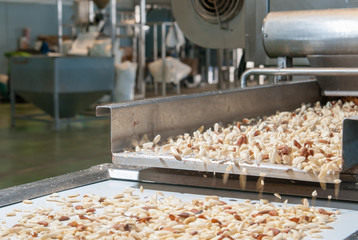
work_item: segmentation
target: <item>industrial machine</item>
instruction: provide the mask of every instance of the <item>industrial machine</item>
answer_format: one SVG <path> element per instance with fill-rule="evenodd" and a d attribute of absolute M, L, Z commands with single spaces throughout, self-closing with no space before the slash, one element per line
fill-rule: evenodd
<path fill-rule="evenodd" d="M 10 61 L 11 71 L 11 112 L 12 126 L 15 126 L 17 120 L 30 120 L 53 123 L 55 130 L 59 130 L 62 123 L 76 122 L 80 121 L 95 120 L 99 118 L 86 116 L 79 118 L 75 116 L 82 113 L 90 106 L 106 94 L 113 96 L 114 86 L 114 59 L 113 54 L 96 56 L 69 55 L 62 55 L 63 51 L 63 44 L 62 1 L 60 0 L 57 3 L 58 37 L 58 53 L 51 56 L 44 56 L 44 55 L 24 57 L 12 57 Z M 83 32 L 88 30 L 90 24 L 94 22 L 94 2 L 99 10 L 102 17 L 98 17 L 98 32 L 102 28 L 106 19 L 102 15 L 102 10 L 109 2 L 109 0 L 84 1 L 80 0 L 74 2 L 73 28 L 78 28 L 79 32 Z M 16 114 L 16 93 L 45 112 L 44 114 L 26 115 L 22 115 Z M 114 30 L 112 30 L 112 39 L 114 44 Z M 88 51 L 86 44 L 83 48 Z"/>
<path fill-rule="evenodd" d="M 96 118 L 89 118 L 76 119 L 76 115 L 84 111 L 88 106 L 96 101 L 106 94 L 112 94 L 114 82 L 113 58 L 105 57 L 82 57 L 66 56 L 58 57 L 40 56 L 34 57 L 15 57 L 11 59 L 11 74 L 12 78 L 11 93 L 11 109 L 12 126 L 15 126 L 16 120 L 20 119 L 53 122 L 56 130 L 59 130 L 62 122 L 92 120 Z M 47 114 L 31 115 L 20 115 L 16 114 L 16 101 L 15 92 L 31 103 L 43 110 Z M 42 117 L 42 115 L 50 115 L 53 119 L 53 121 Z"/>
<path fill-rule="evenodd" d="M 192 132 L 202 125 L 210 127 L 217 122 L 227 124 L 239 119 L 270 115 L 278 111 L 291 111 L 305 103 L 325 102 L 333 97 L 356 96 L 356 82 L 354 78 L 358 73 L 358 69 L 347 65 L 338 65 L 334 59 L 347 59 L 351 55 L 357 53 L 355 27 L 343 21 L 356 22 L 357 9 L 283 12 L 272 12 L 274 7 L 288 8 L 301 4 L 308 8 L 320 8 L 338 5 L 352 7 L 358 2 L 330 1 L 324 5 L 320 5 L 321 1 L 286 2 L 280 6 L 279 1 L 184 1 L 174 0 L 172 6 L 179 24 L 186 18 L 188 22 L 182 30 L 196 43 L 215 48 L 223 47 L 232 48 L 245 45 L 248 59 L 252 58 L 261 63 L 271 61 L 268 56 L 280 58 L 283 68 L 269 68 L 249 70 L 242 75 L 242 89 L 236 89 L 191 95 L 137 101 L 96 107 L 98 116 L 111 115 L 111 148 L 113 164 L 96 166 L 80 172 L 11 188 L 0 191 L 0 206 L 6 206 L 23 200 L 42 196 L 62 190 L 64 195 L 74 191 L 83 193 L 94 192 L 111 196 L 113 192 L 126 186 L 132 186 L 138 189 L 141 184 L 150 190 L 160 190 L 167 194 L 171 192 L 180 193 L 182 199 L 191 199 L 190 194 L 209 195 L 215 194 L 233 199 L 253 199 L 264 198 L 281 202 L 273 197 L 273 193 L 280 193 L 292 203 L 299 203 L 302 197 L 310 197 L 315 190 L 319 200 L 311 200 L 317 206 L 342 209 L 342 214 L 337 222 L 332 224 L 335 231 L 322 233 L 325 239 L 356 239 L 355 231 L 358 227 L 352 219 L 356 217 L 358 209 L 357 201 L 358 197 L 356 166 L 357 132 L 357 116 L 343 121 L 343 171 L 338 175 L 342 182 L 338 185 L 333 178 L 327 178 L 322 188 L 315 173 L 274 165 L 244 165 L 240 168 L 233 167 L 226 182 L 221 181 L 231 162 L 208 165 L 192 159 L 177 159 L 171 155 L 150 154 L 143 152 L 137 153 L 133 151 L 133 141 L 139 142 L 145 134 L 151 140 L 158 134 L 164 139 L 188 132 Z M 251 74 L 330 76 L 331 85 L 323 78 L 288 81 L 262 86 L 246 87 L 246 78 Z M 291 57 L 308 57 L 315 68 L 290 68 Z M 262 34 L 250 35 L 249 32 L 258 33 L 258 28 L 248 28 L 254 24 L 247 19 L 254 18 L 257 25 L 261 26 L 261 20 L 266 16 Z M 264 193 L 257 193 L 257 183 L 263 172 L 265 177 Z M 247 184 L 244 190 L 239 187 L 238 177 L 243 174 L 247 175 Z M 178 9 L 184 9 L 188 12 L 180 18 Z M 350 76 L 345 83 L 340 82 L 341 76 Z M 250 13 L 260 13 L 259 9 L 263 10 L 262 18 Z M 326 67 L 330 61 L 339 68 Z M 327 201 L 328 195 L 335 195 L 336 199 Z M 18 204 L 3 208 L 22 207 Z M 35 203 L 40 204 L 43 198 L 38 198 Z M 258 45 L 248 43 L 251 38 Z M 316 42 L 309 37 L 319 37 Z M 321 28 L 329 23 L 330 28 Z M 333 28 L 334 24 L 338 24 L 338 28 Z M 346 88 L 346 83 L 353 84 Z M 318 23 L 311 19 L 319 19 Z"/>
<path fill-rule="evenodd" d="M 245 51 L 245 61 L 251 61 L 255 62 L 255 66 L 264 65 L 277 65 L 276 59 L 271 56 L 266 54 L 262 37 L 262 28 L 264 18 L 270 13 L 278 13 L 284 11 L 315 10 L 328 9 L 341 9 L 354 8 L 358 7 L 358 1 L 347 1 L 343 0 L 333 1 L 318 0 L 312 1 L 308 0 L 298 1 L 270 0 L 248 1 L 240 1 L 220 0 L 216 1 L 204 0 L 172 0 L 172 7 L 174 16 L 178 24 L 188 39 L 200 46 L 216 49 L 224 49 L 243 48 Z M 290 31 L 292 25 L 286 19 L 286 17 L 294 17 L 286 12 L 285 16 L 280 15 L 282 24 L 281 27 L 290 27 L 281 29 L 273 35 L 279 37 L 284 33 L 288 37 L 292 37 L 291 33 L 302 34 L 306 34 L 296 31 Z M 305 19 L 307 28 L 312 24 L 321 24 L 321 19 L 315 18 Z M 301 64 L 308 64 L 308 61 L 300 56 L 301 58 L 294 59 L 294 63 Z M 329 23 L 327 24 L 327 30 L 331 29 Z M 302 19 L 303 16 L 298 17 L 294 20 Z M 334 19 L 329 20 L 334 22 Z M 325 36 L 319 35 L 323 38 Z M 317 29 L 320 31 L 325 30 Z"/>

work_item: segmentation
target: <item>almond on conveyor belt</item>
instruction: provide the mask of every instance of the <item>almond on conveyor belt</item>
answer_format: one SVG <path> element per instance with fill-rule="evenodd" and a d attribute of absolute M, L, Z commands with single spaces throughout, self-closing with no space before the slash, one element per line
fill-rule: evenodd
<path fill-rule="evenodd" d="M 216 196 L 208 196 L 188 202 L 177 198 L 164 196 L 159 199 L 157 195 L 143 200 L 132 191 L 123 191 L 114 198 L 104 197 L 88 194 L 79 197 L 80 201 L 78 205 L 71 204 L 68 197 L 64 199 L 65 203 L 55 210 L 49 207 L 43 208 L 33 208 L 30 213 L 22 216 L 14 226 L 0 225 L 0 238 L 5 239 L 128 239 L 265 239 L 302 239 L 305 235 L 320 237 L 319 233 L 324 229 L 332 229 L 329 223 L 334 222 L 339 212 L 309 206 L 306 198 L 302 204 L 277 206 L 264 199 L 257 202 L 246 201 L 234 203 L 226 203 Z M 47 204 L 57 204 L 51 201 Z M 82 208 L 76 208 L 79 204 Z"/>

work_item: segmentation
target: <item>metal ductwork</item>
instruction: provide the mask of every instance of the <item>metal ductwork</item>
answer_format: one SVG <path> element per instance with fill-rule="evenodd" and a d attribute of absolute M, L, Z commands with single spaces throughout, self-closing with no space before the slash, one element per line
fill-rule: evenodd
<path fill-rule="evenodd" d="M 175 20 L 187 38 L 196 44 L 208 48 L 221 49 L 238 48 L 244 46 L 244 23 L 245 25 L 243 8 L 244 2 L 243 0 L 231 1 L 233 0 L 172 0 L 172 8 Z"/>
<path fill-rule="evenodd" d="M 338 9 L 316 10 L 294 11 L 271 12 L 265 17 L 262 31 L 264 47 L 269 57 L 305 57 L 309 55 L 319 54 L 324 55 L 335 55 L 358 54 L 358 8 L 350 9 Z"/>

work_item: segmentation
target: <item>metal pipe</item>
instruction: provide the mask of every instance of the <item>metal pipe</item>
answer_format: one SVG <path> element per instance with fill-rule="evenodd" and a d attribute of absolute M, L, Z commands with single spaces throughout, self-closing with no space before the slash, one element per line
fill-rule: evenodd
<path fill-rule="evenodd" d="M 225 87 L 225 88 L 229 88 L 230 84 L 230 51 L 229 49 L 225 49 L 224 52 L 225 53 L 224 56 L 226 69 L 224 73 Z"/>
<path fill-rule="evenodd" d="M 251 75 L 271 75 L 278 76 L 287 75 L 310 76 L 358 76 L 358 68 L 279 68 L 281 69 L 273 68 L 253 68 L 245 71 L 241 76 L 241 88 L 247 87 L 247 78 Z"/>
<path fill-rule="evenodd" d="M 16 122 L 15 117 L 15 112 L 16 98 L 14 90 L 10 82 L 10 93 L 11 109 L 11 126 L 14 127 L 15 127 Z"/>
<path fill-rule="evenodd" d="M 217 57 L 218 73 L 218 89 L 223 89 L 224 87 L 224 79 L 222 66 L 223 60 L 223 51 L 225 50 L 221 49 L 217 49 Z"/>
<path fill-rule="evenodd" d="M 111 39 L 112 45 L 111 49 L 112 55 L 113 57 L 115 54 L 115 50 L 116 32 L 116 0 L 111 0 L 110 3 L 110 9 L 111 27 Z"/>
<path fill-rule="evenodd" d="M 159 25 L 155 24 L 153 26 L 153 59 L 155 62 L 158 58 L 158 38 L 157 34 L 158 34 L 157 32 L 158 26 Z"/>
<path fill-rule="evenodd" d="M 205 51 L 206 51 L 205 54 L 205 65 L 206 69 L 205 78 L 206 83 L 209 83 L 209 69 L 211 65 L 211 54 L 210 49 L 207 48 Z"/>
<path fill-rule="evenodd" d="M 57 132 L 60 128 L 60 118 L 59 93 L 59 69 L 57 68 L 55 69 L 54 82 L 53 95 L 54 113 L 54 121 L 55 129 Z M 55 60 L 53 64 L 57 64 L 59 62 Z"/>
<path fill-rule="evenodd" d="M 133 28 L 134 32 L 134 36 L 132 40 L 133 53 L 132 54 L 132 61 L 134 62 L 138 61 L 138 45 L 137 47 L 138 43 L 137 39 L 138 37 L 138 26 L 135 25 Z"/>
<path fill-rule="evenodd" d="M 63 34 L 62 17 L 62 11 L 63 13 L 62 4 L 62 0 L 58 0 L 56 1 L 57 5 L 57 13 L 58 35 L 58 52 L 61 53 L 62 53 L 63 49 Z"/>
<path fill-rule="evenodd" d="M 159 25 L 155 24 L 153 26 L 153 61 L 157 61 L 158 57 L 158 26 Z M 154 81 L 153 82 L 154 88 L 154 93 L 156 97 L 158 94 L 158 83 Z"/>
<path fill-rule="evenodd" d="M 145 55 L 146 57 L 145 50 L 145 33 L 146 15 L 146 10 L 145 8 L 146 4 L 146 0 L 140 0 L 140 25 L 138 45 L 139 54 L 138 65 L 139 69 L 138 70 L 138 81 L 140 88 L 140 92 L 143 97 L 145 96 L 145 78 L 144 74 L 145 64 Z"/>
<path fill-rule="evenodd" d="M 351 8 L 349 9 L 334 9 L 312 10 L 290 11 L 274 11 L 269 13 L 264 19 L 262 28 L 263 44 L 267 55 L 272 58 L 285 56 L 288 57 L 305 57 L 308 55 L 319 55 L 358 54 L 358 22 L 358 8 Z"/>
<path fill-rule="evenodd" d="M 166 25 L 164 22 L 161 26 L 161 34 L 162 32 L 161 41 L 161 48 L 162 66 L 162 96 L 165 96 L 166 94 L 166 89 L 165 74 L 166 56 Z"/>

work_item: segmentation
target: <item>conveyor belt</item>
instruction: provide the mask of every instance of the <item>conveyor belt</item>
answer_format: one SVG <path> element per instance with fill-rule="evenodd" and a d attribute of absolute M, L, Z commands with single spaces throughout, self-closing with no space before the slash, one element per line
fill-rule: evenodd
<path fill-rule="evenodd" d="M 73 194 L 78 194 L 83 195 L 91 193 L 102 196 L 112 197 L 127 187 L 139 188 L 141 185 L 145 189 L 143 193 L 135 192 L 142 198 L 156 194 L 159 190 L 166 196 L 171 196 L 173 195 L 185 201 L 189 201 L 193 199 L 200 198 L 206 195 L 211 195 L 215 194 L 221 197 L 222 201 L 239 202 L 247 198 L 252 199 L 256 199 L 256 194 L 252 193 L 245 193 L 236 191 L 216 190 L 214 193 L 212 189 L 193 187 L 185 187 L 162 184 L 140 183 L 132 179 L 137 177 L 136 171 L 125 171 L 112 169 L 110 175 L 114 175 L 126 177 L 132 180 L 116 180 L 110 179 L 96 183 L 81 186 L 60 192 L 58 194 L 63 197 Z M 342 239 L 355 232 L 358 227 L 358 222 L 356 220 L 358 216 L 358 210 L 341 209 L 341 214 L 334 223 L 330 224 L 335 229 L 333 230 L 326 229 L 320 234 L 326 239 Z M 54 203 L 46 201 L 46 196 L 33 199 L 33 204 L 27 204 L 19 203 L 0 208 L 0 222 L 5 221 L 8 226 L 13 226 L 20 217 L 22 213 L 18 213 L 16 217 L 5 217 L 6 214 L 14 209 L 29 210 L 38 207 L 50 207 L 56 209 L 56 205 Z M 342 208 L 356 208 L 356 206 L 352 204 L 332 201 L 331 206 L 336 208 L 340 203 Z M 315 205 L 322 207 L 327 207 L 327 201 L 316 200 Z M 300 198 L 288 197 L 290 203 L 296 203 L 300 201 Z M 263 195 L 264 198 L 272 199 L 273 195 Z M 282 201 L 287 197 L 283 196 Z M 275 204 L 279 204 L 277 201 Z"/>

